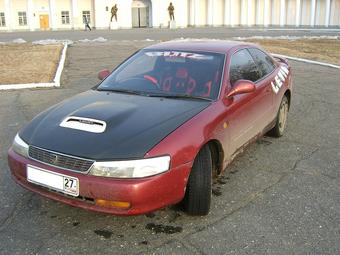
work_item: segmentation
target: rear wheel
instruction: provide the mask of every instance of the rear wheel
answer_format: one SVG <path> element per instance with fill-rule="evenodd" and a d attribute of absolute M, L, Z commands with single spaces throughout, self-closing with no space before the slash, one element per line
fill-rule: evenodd
<path fill-rule="evenodd" d="M 184 209 L 188 214 L 195 215 L 206 215 L 209 213 L 211 200 L 212 172 L 212 161 L 211 154 L 210 150 L 208 146 L 204 146 L 200 151 L 196 157 L 190 174 L 186 189 L 186 193 L 183 202 Z"/>
<path fill-rule="evenodd" d="M 276 123 L 274 127 L 270 132 L 270 134 L 276 137 L 281 137 L 283 134 L 286 127 L 288 113 L 289 107 L 288 100 L 286 96 L 284 96 L 281 102 L 277 116 L 276 121 Z"/>

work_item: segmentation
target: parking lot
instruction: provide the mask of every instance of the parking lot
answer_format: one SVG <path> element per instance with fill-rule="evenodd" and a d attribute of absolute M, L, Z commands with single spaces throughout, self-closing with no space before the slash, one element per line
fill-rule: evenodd
<path fill-rule="evenodd" d="M 17 131 L 37 114 L 52 105 L 75 94 L 89 89 L 97 83 L 97 71 L 106 68 L 111 69 L 129 55 L 139 48 L 155 42 L 137 41 L 109 41 L 105 43 L 78 43 L 69 47 L 66 64 L 62 79 L 62 88 L 0 92 L 0 195 L 2 199 L 0 210 L 0 254 L 136 254 L 140 253 L 171 254 L 340 254 L 340 103 L 339 70 L 315 65 L 290 61 L 293 71 L 294 87 L 292 103 L 285 135 L 279 139 L 265 137 L 253 144 L 227 168 L 227 172 L 214 183 L 211 213 L 205 217 L 190 217 L 174 206 L 146 215 L 130 217 L 120 217 L 90 212 L 48 200 L 25 190 L 20 187 L 11 179 L 7 163 L 7 151 Z"/>

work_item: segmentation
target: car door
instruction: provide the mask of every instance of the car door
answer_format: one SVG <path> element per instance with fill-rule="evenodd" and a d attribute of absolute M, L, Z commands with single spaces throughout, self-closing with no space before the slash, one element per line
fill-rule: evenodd
<path fill-rule="evenodd" d="M 262 111 L 271 104 L 264 95 L 265 87 L 262 83 L 258 83 L 255 92 L 236 95 L 232 98 L 226 100 L 228 115 L 227 114 L 228 131 L 230 135 L 229 148 L 232 155 L 240 149 L 256 135 L 259 131 L 259 115 L 262 109 Z M 233 54 L 231 57 L 229 67 L 229 78 L 228 91 L 230 91 L 238 80 L 249 80 L 255 82 L 261 79 L 261 74 L 248 50 L 246 49 L 241 49 Z"/>

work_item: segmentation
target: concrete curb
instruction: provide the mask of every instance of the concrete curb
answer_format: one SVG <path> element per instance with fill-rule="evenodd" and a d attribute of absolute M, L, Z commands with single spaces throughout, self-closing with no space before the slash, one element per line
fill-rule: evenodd
<path fill-rule="evenodd" d="M 306 59 L 293 57 L 279 54 L 272 53 L 274 54 L 271 55 L 284 58 L 297 61 L 313 64 L 329 67 L 337 69 L 340 69 L 340 66 L 323 62 L 320 62 Z"/>
<path fill-rule="evenodd" d="M 68 48 L 68 44 L 64 42 L 63 46 L 64 45 L 55 76 L 53 82 L 49 83 L 37 83 L 17 84 L 10 84 L 0 85 L 0 90 L 14 90 L 18 89 L 37 88 L 41 88 L 56 87 L 60 87 L 60 81 L 62 72 L 65 64 L 67 48 Z"/>

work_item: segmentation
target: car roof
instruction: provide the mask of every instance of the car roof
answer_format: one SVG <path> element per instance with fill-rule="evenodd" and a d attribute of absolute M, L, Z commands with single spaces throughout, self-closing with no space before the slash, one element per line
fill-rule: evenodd
<path fill-rule="evenodd" d="M 258 47 L 254 44 L 250 43 L 246 43 L 239 41 L 216 40 L 212 40 L 206 39 L 207 40 L 193 39 L 188 40 L 174 40 L 160 43 L 149 46 L 144 49 L 151 50 L 182 50 L 193 51 L 210 52 L 221 53 L 225 54 L 231 49 L 235 47 L 242 47 L 247 46 Z"/>

